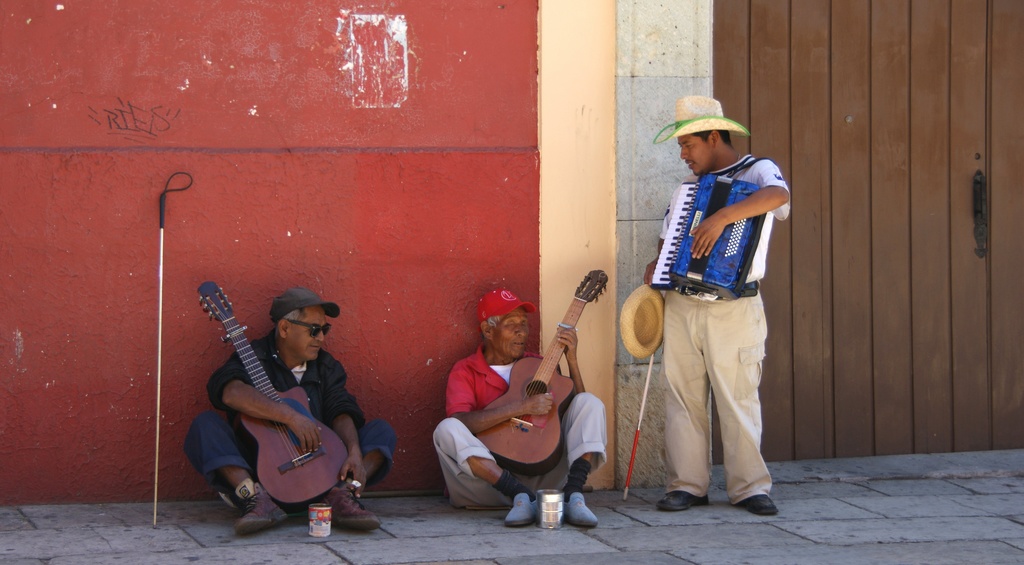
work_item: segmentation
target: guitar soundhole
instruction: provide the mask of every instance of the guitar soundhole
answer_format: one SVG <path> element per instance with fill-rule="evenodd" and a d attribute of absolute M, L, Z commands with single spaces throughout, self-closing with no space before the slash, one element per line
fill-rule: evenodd
<path fill-rule="evenodd" d="M 527 396 L 533 396 L 543 394 L 545 394 L 548 390 L 547 384 L 545 382 L 537 380 L 529 382 L 526 388 L 526 392 Z"/>

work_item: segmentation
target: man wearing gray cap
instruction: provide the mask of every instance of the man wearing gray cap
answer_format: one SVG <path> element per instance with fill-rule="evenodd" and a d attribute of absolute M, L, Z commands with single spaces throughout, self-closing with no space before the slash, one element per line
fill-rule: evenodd
<path fill-rule="evenodd" d="M 273 300 L 269 313 L 275 328 L 267 335 L 251 342 L 251 348 L 274 388 L 281 393 L 300 386 L 308 400 L 310 418 L 287 403 L 276 401 L 254 387 L 244 362 L 237 352 L 210 377 L 206 388 L 213 407 L 226 413 L 227 421 L 215 411 L 202 412 L 192 423 L 185 440 L 184 449 L 192 465 L 225 500 L 243 512 L 233 527 L 237 534 L 250 534 L 275 525 L 287 517 L 286 512 L 305 510 L 305 505 L 293 507 L 277 503 L 259 482 L 255 449 L 236 425 L 241 415 L 283 424 L 307 453 L 321 446 L 323 426 L 329 426 L 345 446 L 348 455 L 338 474 L 338 483 L 323 496 L 323 502 L 332 506 L 333 525 L 351 529 L 370 530 L 380 527 L 379 519 L 358 502 L 364 485 L 372 485 L 383 479 L 391 469 L 396 437 L 392 427 L 382 419 L 367 421 L 354 396 L 346 390 L 347 375 L 341 363 L 323 349 L 324 339 L 331 328 L 325 317 L 338 317 L 341 308 L 335 303 L 323 300 L 312 290 L 295 286 Z"/>

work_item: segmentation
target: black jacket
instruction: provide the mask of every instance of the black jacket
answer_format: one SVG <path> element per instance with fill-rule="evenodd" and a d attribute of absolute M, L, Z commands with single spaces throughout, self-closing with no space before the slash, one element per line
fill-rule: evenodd
<path fill-rule="evenodd" d="M 310 411 L 315 418 L 330 426 L 336 417 L 343 414 L 350 415 L 357 430 L 365 424 L 365 417 L 354 396 L 346 390 L 347 375 L 342 364 L 322 348 L 315 360 L 308 362 L 301 384 L 308 398 Z M 266 336 L 251 342 L 251 347 L 275 389 L 279 391 L 285 391 L 299 385 L 291 371 L 278 356 L 274 337 L 275 329 Z M 226 363 L 212 374 L 207 385 L 209 399 L 215 408 L 225 411 L 230 421 L 234 422 L 238 414 L 222 402 L 223 390 L 229 382 L 236 379 L 251 385 L 253 384 L 243 363 L 236 351 Z"/>

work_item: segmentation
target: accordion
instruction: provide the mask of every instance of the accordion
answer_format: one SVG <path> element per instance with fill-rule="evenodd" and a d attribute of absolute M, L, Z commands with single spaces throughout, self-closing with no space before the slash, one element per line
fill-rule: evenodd
<path fill-rule="evenodd" d="M 671 216 L 668 233 L 657 262 L 651 286 L 657 289 L 670 289 L 690 293 L 705 293 L 732 300 L 743 295 L 747 279 L 752 275 L 751 270 L 765 220 L 765 214 L 741 220 L 727 226 L 708 255 L 694 260 L 691 255 L 692 239 L 691 234 L 703 218 L 746 198 L 758 189 L 758 185 L 724 176 L 704 175 L 699 182 L 684 184 L 673 208 L 668 212 Z"/>

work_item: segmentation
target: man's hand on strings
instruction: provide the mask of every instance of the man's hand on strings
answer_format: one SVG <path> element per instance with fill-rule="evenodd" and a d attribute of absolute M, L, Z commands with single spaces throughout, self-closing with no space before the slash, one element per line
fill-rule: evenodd
<path fill-rule="evenodd" d="M 296 412 L 294 417 L 286 424 L 289 430 L 295 435 L 298 440 L 299 444 L 298 448 L 300 452 L 305 453 L 313 452 L 320 448 L 321 444 L 320 428 L 321 424 L 307 417 L 303 414 Z"/>
<path fill-rule="evenodd" d="M 550 411 L 553 404 L 553 395 L 549 393 L 546 393 L 529 396 L 523 400 L 522 413 L 532 415 L 541 415 L 546 414 Z"/>

